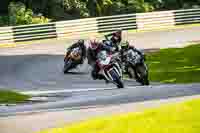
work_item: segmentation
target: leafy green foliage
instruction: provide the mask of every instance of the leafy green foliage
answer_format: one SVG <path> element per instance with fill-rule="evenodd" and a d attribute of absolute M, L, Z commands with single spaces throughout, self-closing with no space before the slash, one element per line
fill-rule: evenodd
<path fill-rule="evenodd" d="M 49 18 L 54 21 L 65 20 L 75 19 L 89 17 L 105 16 L 110 15 L 115 15 L 129 13 L 147 12 L 164 10 L 173 9 L 179 9 L 196 7 L 200 7 L 200 0 L 144 0 L 10 0 L 13 2 L 10 3 L 9 10 L 12 10 L 12 11 L 9 23 L 4 19 L 0 18 L 0 25 L 7 25 L 10 23 L 13 25 L 25 24 L 36 23 L 43 23 L 49 20 L 45 18 Z M 0 13 L 4 11 L 5 4 L 9 3 L 9 0 L 3 0 L 0 5 Z M 39 14 L 39 13 L 43 14 L 43 17 L 37 17 L 35 21 L 31 18 L 35 18 L 35 14 Z M 5 16 L 9 14 L 3 14 Z M 12 5 L 12 9 L 11 8 Z"/>
<path fill-rule="evenodd" d="M 28 9 L 26 9 L 25 5 L 23 3 L 19 2 L 17 3 L 11 2 L 9 6 L 9 13 L 10 19 L 10 23 L 14 25 L 21 24 L 27 24 L 31 23 L 33 14 L 32 10 Z"/>
<path fill-rule="evenodd" d="M 23 3 L 19 2 L 16 3 L 12 2 L 11 2 L 9 6 L 9 9 L 10 25 L 15 25 L 30 24 L 45 23 L 49 21 L 50 20 L 42 16 L 36 16 L 35 18 L 33 11 L 31 9 L 27 9 L 25 5 Z"/>
<path fill-rule="evenodd" d="M 10 24 L 8 24 L 9 18 L 8 16 L 0 16 L 0 26 L 6 26 Z"/>

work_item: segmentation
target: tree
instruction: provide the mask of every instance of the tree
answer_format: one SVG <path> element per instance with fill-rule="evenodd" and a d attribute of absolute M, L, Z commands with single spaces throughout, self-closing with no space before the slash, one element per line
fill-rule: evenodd
<path fill-rule="evenodd" d="M 190 8 L 194 7 L 195 6 L 200 6 L 200 0 L 12 0 L 10 1 L 16 2 L 20 2 L 24 4 L 26 8 L 25 12 L 30 12 L 24 14 L 31 14 L 31 11 L 27 10 L 30 9 L 34 12 L 34 16 L 38 14 L 41 14 L 46 17 L 56 21 L 61 20 L 65 20 L 81 18 L 88 17 L 94 17 L 112 15 L 131 13 L 146 12 L 161 10 L 175 9 Z M 2 10 L 5 9 L 5 3 L 7 3 L 11 0 L 2 0 L 1 5 L 0 3 L 0 14 L 4 12 L 6 12 Z M 22 23 L 27 23 L 24 19 Z M 26 17 L 32 15 L 25 15 Z"/>
<path fill-rule="evenodd" d="M 29 24 L 44 23 L 49 22 L 49 19 L 48 19 L 43 16 L 34 16 L 34 14 L 32 10 L 27 8 L 26 8 L 25 4 L 24 4 L 20 2 L 11 2 L 9 5 L 9 24 L 12 25 L 18 25 Z"/>

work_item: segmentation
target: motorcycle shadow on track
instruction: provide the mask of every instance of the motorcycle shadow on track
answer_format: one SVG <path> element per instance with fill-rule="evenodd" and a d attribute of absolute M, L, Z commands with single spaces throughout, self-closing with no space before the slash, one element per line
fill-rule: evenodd
<path fill-rule="evenodd" d="M 74 71 L 70 71 L 63 74 L 66 75 L 87 75 L 89 73 L 87 72 L 80 72 L 76 71 L 78 72 Z M 63 72 L 62 71 L 62 73 L 63 73 Z"/>
<path fill-rule="evenodd" d="M 92 69 L 88 66 L 87 61 L 86 59 L 83 64 L 79 64 L 77 67 L 70 70 L 64 73 L 64 75 L 88 75 L 90 72 L 89 68 L 90 69 Z M 63 74 L 63 71 L 62 72 Z"/>

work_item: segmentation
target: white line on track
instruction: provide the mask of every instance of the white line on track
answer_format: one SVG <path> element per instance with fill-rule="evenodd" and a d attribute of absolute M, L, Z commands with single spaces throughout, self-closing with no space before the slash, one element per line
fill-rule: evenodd
<path fill-rule="evenodd" d="M 44 91 L 46 90 L 36 91 L 26 91 L 20 92 L 21 94 L 30 95 L 38 95 L 51 94 L 62 93 L 66 93 L 81 92 L 93 91 L 104 90 L 112 90 L 117 88 L 88 88 L 86 89 L 70 89 L 56 90 L 48 90 Z"/>
<path fill-rule="evenodd" d="M 68 93 L 83 92 L 94 91 L 109 90 L 117 90 L 118 88 L 113 87 L 113 88 L 111 87 L 109 88 L 93 88 L 77 89 L 68 89 L 52 90 L 48 90 L 34 91 L 35 90 L 31 91 L 25 91 L 19 92 L 22 94 L 35 96 L 49 94 L 53 94 L 64 93 Z M 132 89 L 140 87 L 142 88 L 143 87 L 147 88 L 149 87 L 153 87 L 151 86 L 134 86 L 132 87 L 128 86 L 124 88 L 121 89 Z"/>

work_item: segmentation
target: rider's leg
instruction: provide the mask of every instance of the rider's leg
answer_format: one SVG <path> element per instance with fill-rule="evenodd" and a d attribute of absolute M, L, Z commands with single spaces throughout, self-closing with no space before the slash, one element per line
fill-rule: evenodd
<path fill-rule="evenodd" d="M 94 64 L 92 72 L 91 71 L 91 75 L 94 80 L 98 79 L 98 72 L 99 72 L 96 64 L 95 66 Z"/>

